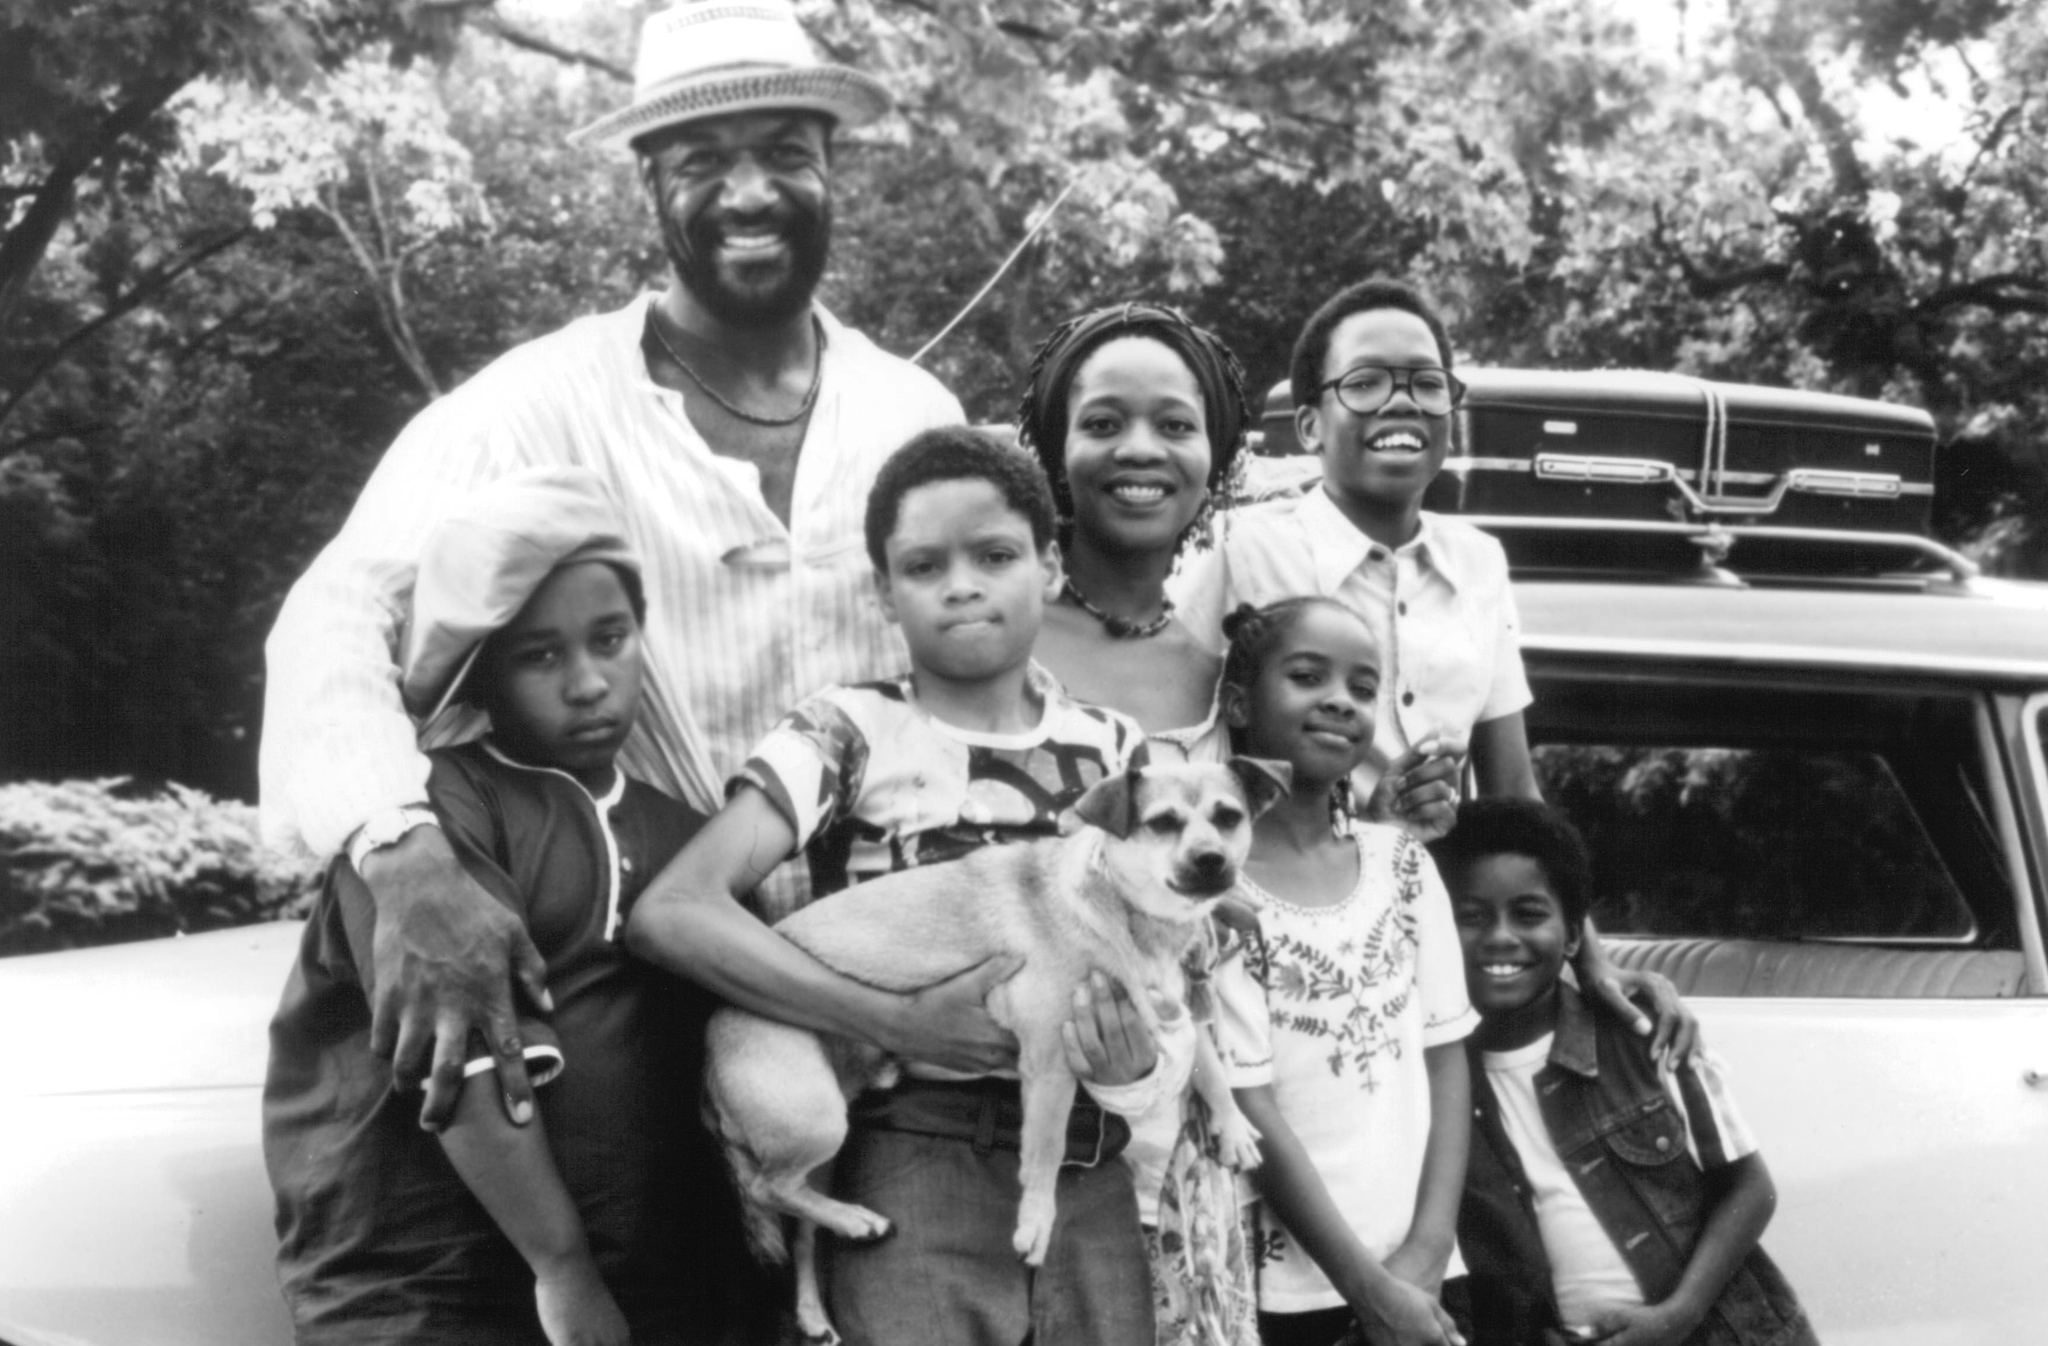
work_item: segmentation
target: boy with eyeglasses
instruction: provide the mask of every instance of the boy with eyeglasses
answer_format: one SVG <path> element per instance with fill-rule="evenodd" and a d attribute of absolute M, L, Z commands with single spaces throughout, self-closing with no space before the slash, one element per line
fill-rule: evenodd
<path fill-rule="evenodd" d="M 1453 410 L 1464 389 L 1451 371 L 1452 349 L 1443 322 L 1421 293 L 1399 281 L 1373 278 L 1340 291 L 1309 317 L 1294 347 L 1290 374 L 1299 432 L 1322 460 L 1322 482 L 1302 495 L 1233 511 L 1222 546 L 1187 575 L 1181 605 L 1185 621 L 1216 639 L 1222 614 L 1245 602 L 1258 606 L 1309 593 L 1339 600 L 1365 619 L 1387 661 L 1377 714 L 1376 752 L 1353 781 L 1362 802 L 1387 775 L 1389 809 L 1427 836 L 1444 832 L 1455 815 L 1457 761 L 1469 750 L 1482 795 L 1538 795 L 1521 714 L 1532 698 L 1519 656 L 1518 625 L 1504 554 L 1497 541 L 1465 522 L 1421 510 L 1422 496 L 1450 452 Z"/>

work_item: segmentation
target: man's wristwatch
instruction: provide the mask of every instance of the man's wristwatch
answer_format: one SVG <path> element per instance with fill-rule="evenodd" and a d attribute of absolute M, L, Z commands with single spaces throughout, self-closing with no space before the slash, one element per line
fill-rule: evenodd
<path fill-rule="evenodd" d="M 438 826 L 437 816 L 426 805 L 414 804 L 385 809 L 373 814 L 356 832 L 347 843 L 347 856 L 360 875 L 367 858 L 374 852 L 397 844 L 417 826 Z"/>

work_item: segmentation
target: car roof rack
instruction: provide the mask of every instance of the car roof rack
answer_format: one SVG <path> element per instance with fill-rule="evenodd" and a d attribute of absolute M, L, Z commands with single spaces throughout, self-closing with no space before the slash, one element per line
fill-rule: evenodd
<path fill-rule="evenodd" d="M 1963 588 L 1982 573 L 1974 561 L 1941 543 L 1917 534 L 1761 525 L 1534 516 L 1460 515 L 1461 519 L 1500 539 L 1513 571 L 1636 580 L 1656 578 L 1674 582 L 1740 587 L 1756 582 L 1798 583 L 1947 582 Z"/>

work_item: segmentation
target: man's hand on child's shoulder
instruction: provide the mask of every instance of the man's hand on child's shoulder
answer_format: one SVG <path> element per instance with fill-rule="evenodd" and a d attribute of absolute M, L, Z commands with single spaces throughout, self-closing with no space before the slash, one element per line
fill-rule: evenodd
<path fill-rule="evenodd" d="M 376 984 L 372 1001 L 371 1050 L 392 1060 L 394 1085 L 400 1089 L 426 1088 L 419 1122 L 433 1132 L 447 1126 L 460 1094 L 473 1037 L 490 1044 L 507 1117 L 517 1126 L 532 1120 L 534 1104 L 511 988 L 515 974 L 527 997 L 540 1009 L 552 1009 L 545 982 L 547 968 L 520 919 L 477 884 L 462 866 L 439 827 L 420 826 L 397 845 L 371 853 L 361 874 L 376 903 L 376 929 L 372 951 Z"/>

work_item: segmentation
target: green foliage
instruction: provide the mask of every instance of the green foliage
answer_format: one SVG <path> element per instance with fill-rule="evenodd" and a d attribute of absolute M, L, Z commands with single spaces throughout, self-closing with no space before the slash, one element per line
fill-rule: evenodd
<path fill-rule="evenodd" d="M 87 946 L 212 929 L 294 914 L 317 888 L 319 873 L 286 865 L 259 849 L 254 808 L 177 786 L 157 795 L 133 795 L 121 779 L 51 783 L 29 782 L 0 786 L 0 955 Z"/>
<path fill-rule="evenodd" d="M 823 295 L 838 314 L 905 355 L 937 333 L 1062 192 L 1073 193 L 989 296 L 925 361 L 979 419 L 1007 419 L 1036 340 L 1074 310 L 1137 295 L 1182 303 L 1241 351 L 1258 392 L 1281 376 L 1300 319 L 1335 287 L 1377 271 L 1412 276 L 1444 299 L 1468 361 L 1661 368 L 1902 398 L 1932 409 L 1945 439 L 1936 504 L 1940 530 L 2004 572 L 2048 575 L 2048 381 L 2048 7 L 2048 0 L 1770 0 L 1695 11 L 1684 52 L 1653 47 L 1615 5 L 1593 0 L 1281 0 L 1253 5 L 1106 0 L 806 0 L 804 20 L 834 57 L 877 72 L 899 94 L 899 114 L 838 144 L 837 242 Z M 567 146 L 565 133 L 619 103 L 643 5 L 536 10 L 365 0 L 0 3 L 0 556 L 10 580 L 0 601 L 0 776 L 127 773 L 252 794 L 263 639 L 285 587 L 337 525 L 374 460 L 407 418 L 509 346 L 663 281 L 666 267 L 630 162 Z M 1870 81 L 1940 94 L 1962 114 L 1955 144 L 1885 139 L 1862 118 Z"/>

